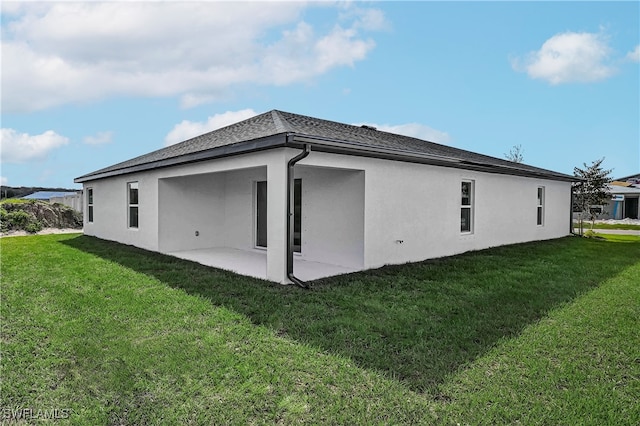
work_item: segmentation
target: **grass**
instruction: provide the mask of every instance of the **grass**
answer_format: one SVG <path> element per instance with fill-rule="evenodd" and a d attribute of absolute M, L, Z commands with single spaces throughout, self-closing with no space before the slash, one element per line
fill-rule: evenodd
<path fill-rule="evenodd" d="M 498 248 L 409 265 L 394 266 L 320 281 L 309 291 L 276 285 L 83 235 L 2 238 L 2 407 L 69 408 L 73 424 L 293 424 L 457 424 L 637 424 L 640 412 L 634 403 L 640 396 L 640 361 L 637 348 L 640 312 L 640 243 L 571 238 Z"/>
<path fill-rule="evenodd" d="M 5 204 L 25 204 L 34 203 L 38 200 L 25 199 L 17 198 L 6 198 L 8 199 L 4 199 L 0 200 L 0 205 Z"/>
<path fill-rule="evenodd" d="M 513 423 L 515 419 L 522 424 L 553 424 L 634 425 L 640 423 L 640 355 L 638 351 L 640 316 L 640 264 L 636 264 L 575 301 L 524 330 L 520 337 L 494 349 L 474 363 L 473 367 L 456 376 L 444 389 L 454 403 L 446 411 L 455 420 L 469 424 L 482 424 L 488 419 L 494 419 L 490 423 Z"/>
<path fill-rule="evenodd" d="M 598 238 L 604 239 L 608 241 L 615 242 L 640 242 L 640 235 L 631 235 L 611 234 L 597 233 L 596 236 Z"/>
<path fill-rule="evenodd" d="M 640 230 L 640 225 L 630 224 L 620 224 L 598 223 L 593 223 L 593 229 L 599 229 L 622 230 Z M 583 221 L 583 229 L 588 230 L 592 228 L 592 225 L 590 221 Z M 578 222 L 574 222 L 574 229 L 580 228 Z"/>

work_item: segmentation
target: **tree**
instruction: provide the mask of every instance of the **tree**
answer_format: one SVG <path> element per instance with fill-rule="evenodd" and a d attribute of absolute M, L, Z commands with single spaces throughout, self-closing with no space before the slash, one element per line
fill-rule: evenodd
<path fill-rule="evenodd" d="M 517 163 L 522 163 L 523 161 L 523 154 L 524 150 L 520 144 L 518 145 L 514 145 L 512 149 L 506 154 L 504 154 L 505 158 L 510 161 Z"/>
<path fill-rule="evenodd" d="M 574 166 L 574 176 L 581 179 L 573 184 L 574 202 L 573 210 L 580 213 L 580 228 L 582 231 L 582 221 L 585 216 L 591 220 L 591 229 L 596 218 L 603 213 L 602 206 L 606 204 L 610 198 L 610 194 L 607 186 L 612 180 L 609 175 L 612 170 L 606 170 L 602 168 L 603 158 L 592 162 L 589 167 L 583 162 L 584 170 Z"/>

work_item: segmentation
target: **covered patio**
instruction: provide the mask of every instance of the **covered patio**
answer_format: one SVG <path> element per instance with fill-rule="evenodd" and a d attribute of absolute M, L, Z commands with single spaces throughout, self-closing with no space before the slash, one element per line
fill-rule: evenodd
<path fill-rule="evenodd" d="M 281 161 L 275 166 L 267 158 L 264 165 L 158 179 L 158 239 L 159 251 L 180 258 L 266 280 L 286 282 L 286 276 L 279 278 L 280 273 L 286 273 L 286 192 L 285 169 Z M 295 169 L 295 181 L 293 241 L 293 267 L 296 278 L 306 281 L 358 271 L 364 269 L 364 171 L 357 170 L 305 165 L 301 164 Z"/>
<path fill-rule="evenodd" d="M 179 258 L 196 262 L 204 265 L 226 270 L 260 279 L 267 280 L 267 250 L 254 250 L 250 251 L 225 247 L 217 248 L 210 248 L 177 251 L 165 253 Z M 331 276 L 355 272 L 362 268 L 353 268 L 303 259 L 296 255 L 294 259 L 294 269 L 297 277 L 305 281 L 310 281 Z"/>

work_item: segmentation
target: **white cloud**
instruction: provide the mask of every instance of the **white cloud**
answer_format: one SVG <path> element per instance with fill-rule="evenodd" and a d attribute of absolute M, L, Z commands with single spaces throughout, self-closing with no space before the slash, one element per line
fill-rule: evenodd
<path fill-rule="evenodd" d="M 368 30 L 385 30 L 389 29 L 389 23 L 386 19 L 383 12 L 377 9 L 359 9 L 359 18 L 356 22 L 356 27 Z"/>
<path fill-rule="evenodd" d="M 19 163 L 31 160 L 43 159 L 53 150 L 69 143 L 69 138 L 60 135 L 51 130 L 49 130 L 39 135 L 30 135 L 26 133 L 20 133 L 13 129 L 9 128 L 2 128 L 0 131 L 0 146 L 1 158 L 3 163 Z"/>
<path fill-rule="evenodd" d="M 216 97 L 211 95 L 186 94 L 181 96 L 180 103 L 181 108 L 186 109 L 192 108 L 202 104 L 204 104 L 215 101 Z"/>
<path fill-rule="evenodd" d="M 258 114 L 252 109 L 245 109 L 237 111 L 229 111 L 211 116 L 204 122 L 196 122 L 185 120 L 175 126 L 165 137 L 165 146 L 172 145 L 206 133 L 238 122 L 252 117 Z M 361 123 L 355 125 L 359 126 L 363 124 L 374 127 L 379 130 L 403 135 L 438 143 L 447 144 L 452 140 L 449 134 L 422 124 L 414 123 L 403 124 L 397 125 Z"/>
<path fill-rule="evenodd" d="M 451 140 L 449 134 L 422 124 L 416 123 L 412 123 L 393 125 L 384 124 L 382 125 L 365 123 L 366 125 L 375 127 L 378 130 L 412 137 L 442 144 L 448 144 Z"/>
<path fill-rule="evenodd" d="M 200 135 L 238 122 L 257 115 L 257 113 L 251 109 L 245 109 L 237 111 L 228 111 L 224 113 L 214 115 L 208 118 L 206 122 L 196 122 L 185 120 L 175 126 L 165 137 L 165 146 L 172 145 Z"/>
<path fill-rule="evenodd" d="M 4 176 L 0 176 L 0 184 L 3 185 L 7 185 L 8 183 L 8 178 L 7 178 Z"/>
<path fill-rule="evenodd" d="M 87 136 L 83 138 L 84 143 L 91 145 L 101 145 L 110 143 L 112 140 L 113 132 L 109 131 L 104 132 L 99 132 L 95 135 L 91 136 Z"/>
<path fill-rule="evenodd" d="M 530 52 L 525 59 L 517 58 L 511 62 L 515 71 L 524 71 L 532 78 L 545 80 L 554 85 L 558 84 L 576 82 L 593 82 L 608 78 L 616 71 L 608 62 L 611 51 L 606 36 L 601 33 L 586 33 L 566 32 L 555 35 L 547 40 L 538 51 Z"/>
<path fill-rule="evenodd" d="M 640 45 L 637 45 L 634 50 L 631 51 L 627 53 L 626 58 L 628 60 L 634 62 L 640 62 Z"/>
<path fill-rule="evenodd" d="M 376 44 L 363 33 L 383 28 L 384 16 L 380 11 L 341 4 L 292 2 L 263 3 L 255 2 L 61 2 L 57 3 L 25 3 L 13 9 L 2 26 L 3 77 L 3 109 L 9 111 L 32 111 L 69 103 L 92 101 L 115 96 L 134 96 L 155 97 L 180 96 L 182 107 L 190 107 L 219 99 L 239 84 L 290 84 L 309 80 L 336 67 L 349 66 L 365 58 Z M 301 18 L 305 9 L 311 7 L 336 8 L 340 10 L 359 9 L 346 18 L 340 15 L 339 23 L 319 32 Z"/>

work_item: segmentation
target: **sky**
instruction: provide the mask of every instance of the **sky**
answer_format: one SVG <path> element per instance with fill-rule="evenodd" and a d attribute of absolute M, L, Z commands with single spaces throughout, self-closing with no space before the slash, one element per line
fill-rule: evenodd
<path fill-rule="evenodd" d="M 640 173 L 640 2 L 267 2 L 125 2 L 1 2 L 1 181 L 2 185 L 81 188 L 72 181 L 79 176 L 273 109 L 356 125 L 366 125 L 500 158 L 519 145 L 526 164 L 568 174 L 602 157 L 613 178 Z"/>

